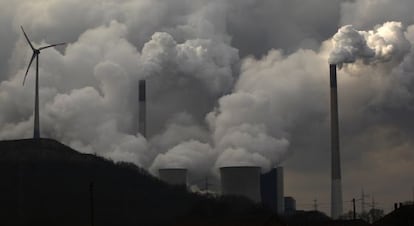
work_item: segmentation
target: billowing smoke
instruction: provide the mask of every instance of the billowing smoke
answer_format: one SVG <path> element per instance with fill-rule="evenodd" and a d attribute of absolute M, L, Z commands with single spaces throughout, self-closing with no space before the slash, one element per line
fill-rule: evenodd
<path fill-rule="evenodd" d="M 214 162 L 216 158 L 216 154 L 209 144 L 204 143 L 194 140 L 182 142 L 168 151 L 167 153 L 163 154 L 159 154 L 155 159 L 150 169 L 150 171 L 156 174 L 156 170 L 162 168 L 185 168 L 189 170 L 189 176 L 199 180 L 203 179 L 206 175 L 210 175 L 212 167 L 214 166 Z"/>
<path fill-rule="evenodd" d="M 189 132 L 187 136 L 181 134 L 175 145 L 179 144 L 187 138 L 201 140 L 200 136 L 206 136 L 201 126 L 197 125 L 214 105 L 214 101 L 223 94 L 230 92 L 234 82 L 234 71 L 239 61 L 238 50 L 218 38 L 208 39 L 195 38 L 179 43 L 167 32 L 155 32 L 139 51 L 127 40 L 128 32 L 126 25 L 116 21 L 112 21 L 107 24 L 85 31 L 76 42 L 70 44 L 61 52 L 53 50 L 43 53 L 40 57 L 41 91 L 41 130 L 43 136 L 55 138 L 82 151 L 101 154 L 119 161 L 131 161 L 143 167 L 149 167 L 157 154 L 165 152 L 174 146 L 161 146 L 171 140 L 167 132 L 176 129 L 175 125 L 180 125 L 185 130 L 201 132 Z M 24 61 L 21 69 L 8 81 L 1 82 L 2 95 L 0 99 L 2 106 L 8 106 L 6 112 L 0 116 L 1 125 L 0 138 L 5 139 L 31 137 L 33 89 L 34 81 L 31 71 L 25 87 L 21 87 L 21 80 L 26 66 Z M 150 87 L 149 96 L 152 101 L 148 104 L 153 124 L 152 136 L 155 141 L 148 141 L 135 132 L 137 100 L 136 86 L 139 79 L 147 79 Z M 174 117 L 178 114 L 188 114 L 191 121 L 183 124 L 181 117 Z M 21 35 L 19 42 L 22 48 L 26 47 L 28 56 L 29 50 Z M 162 131 L 166 124 L 166 132 Z"/>
<path fill-rule="evenodd" d="M 219 107 L 207 117 L 210 127 L 213 132 L 213 143 L 220 154 L 216 162 L 217 167 L 223 166 L 258 165 L 265 171 L 276 166 L 285 158 L 290 146 L 290 141 L 293 129 L 301 123 L 311 120 L 316 115 L 323 116 L 323 104 L 316 99 L 323 97 L 323 89 L 317 90 L 321 83 L 315 79 L 319 75 L 315 73 L 308 74 L 308 71 L 322 72 L 322 68 L 316 67 L 323 59 L 312 50 L 300 51 L 286 59 L 280 51 L 272 50 L 263 59 L 246 58 L 242 65 L 240 77 L 232 94 L 226 95 L 219 100 Z M 308 82 L 299 82 L 308 77 Z M 295 66 L 298 62 L 302 63 L 300 67 Z M 304 101 L 304 95 L 307 95 L 307 101 Z"/>
<path fill-rule="evenodd" d="M 329 146 L 329 99 L 328 62 L 338 64 L 355 63 L 345 66 L 338 77 L 341 135 L 345 178 L 354 178 L 359 184 L 349 188 L 353 195 L 364 184 L 375 184 L 380 195 L 396 194 L 391 190 L 414 180 L 407 172 L 412 172 L 414 126 L 412 120 L 414 98 L 414 50 L 414 22 L 408 7 L 400 6 L 413 4 L 407 0 L 387 0 L 374 2 L 337 0 L 327 2 L 323 0 L 300 1 L 206 0 L 108 0 L 16 1 L 2 0 L 0 4 L 0 31 L 2 38 L 0 57 L 0 139 L 16 139 L 33 137 L 34 67 L 30 71 L 25 87 L 21 83 L 31 52 L 19 29 L 22 24 L 35 45 L 68 41 L 68 46 L 45 50 L 40 56 L 40 104 L 41 136 L 56 139 L 82 152 L 95 153 L 117 161 L 130 161 L 155 173 L 159 167 L 187 167 L 193 181 L 215 173 L 216 167 L 234 165 L 260 165 L 264 171 L 283 162 L 288 166 L 291 179 L 286 188 L 300 199 L 304 200 L 317 194 L 323 198 L 328 192 Z M 138 82 L 141 78 L 147 80 L 147 140 L 137 132 Z M 385 183 L 383 179 L 375 176 L 378 172 L 394 181 Z M 388 18 L 402 22 L 387 22 Z"/>
<path fill-rule="evenodd" d="M 387 22 L 382 25 L 376 26 L 374 30 L 364 31 L 358 31 L 351 25 L 342 26 L 333 37 L 334 48 L 329 58 L 329 63 L 341 65 L 344 63 L 352 63 L 358 60 L 360 60 L 365 63 L 382 63 L 390 61 L 397 57 L 396 61 L 401 61 L 405 54 L 410 51 L 410 44 L 404 34 L 404 28 L 401 22 Z"/>

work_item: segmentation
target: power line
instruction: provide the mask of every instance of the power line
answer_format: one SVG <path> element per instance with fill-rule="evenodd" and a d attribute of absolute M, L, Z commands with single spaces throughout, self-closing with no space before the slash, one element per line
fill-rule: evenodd
<path fill-rule="evenodd" d="M 369 198 L 369 195 L 365 194 L 363 189 L 362 187 L 361 194 L 361 199 L 360 197 L 361 203 L 361 213 L 365 212 L 365 206 L 367 203 L 365 202 L 365 198 Z"/>
<path fill-rule="evenodd" d="M 374 209 L 376 208 L 376 204 L 379 204 L 375 202 L 374 195 L 372 195 L 372 199 L 371 208 Z"/>

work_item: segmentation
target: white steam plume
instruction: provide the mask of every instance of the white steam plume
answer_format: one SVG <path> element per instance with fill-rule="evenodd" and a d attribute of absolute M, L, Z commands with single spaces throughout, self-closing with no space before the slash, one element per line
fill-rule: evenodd
<path fill-rule="evenodd" d="M 165 152 L 173 146 L 160 149 L 135 132 L 133 128 L 136 123 L 135 110 L 137 106 L 136 86 L 138 79 L 147 78 L 151 87 L 149 94 L 151 101 L 148 106 L 154 121 L 163 124 L 171 120 L 178 120 L 172 116 L 188 110 L 190 117 L 203 118 L 219 96 L 230 91 L 234 81 L 233 72 L 239 59 L 237 50 L 218 39 L 190 39 L 178 44 L 171 35 L 165 32 L 155 32 L 139 53 L 127 39 L 128 31 L 125 25 L 117 21 L 113 21 L 106 25 L 87 30 L 81 35 L 75 43 L 69 44 L 63 53 L 53 50 L 41 56 L 40 72 L 41 127 L 42 136 L 55 138 L 84 152 L 95 153 L 112 158 L 118 161 L 131 161 L 143 167 L 149 167 L 157 154 Z M 32 117 L 32 90 L 34 79 L 30 74 L 26 87 L 20 86 L 25 64 L 9 81 L 3 81 L 0 85 L 0 103 L 7 109 L 0 117 L 0 139 L 10 139 L 31 137 Z M 186 129 L 197 128 L 197 120 L 182 126 Z M 191 139 L 199 139 L 204 129 L 198 129 L 201 133 L 189 133 Z M 167 143 L 155 138 L 160 136 L 154 136 L 154 142 Z M 179 120 L 168 125 L 181 124 Z"/>
<path fill-rule="evenodd" d="M 182 142 L 168 151 L 164 154 L 160 154 L 155 158 L 150 170 L 153 174 L 157 174 L 157 170 L 161 168 L 184 168 L 188 169 L 189 177 L 198 180 L 204 179 L 205 176 L 210 174 L 216 158 L 216 154 L 209 144 L 204 143 L 194 140 L 190 140 Z"/>
<path fill-rule="evenodd" d="M 261 59 L 248 58 L 244 60 L 240 77 L 232 94 L 222 97 L 219 101 L 219 107 L 208 115 L 207 119 L 213 134 L 213 141 L 219 155 L 215 167 L 226 166 L 257 165 L 262 167 L 264 172 L 280 163 L 286 156 L 290 145 L 291 133 L 293 129 L 320 112 L 322 105 L 317 99 L 322 97 L 323 93 L 314 89 L 320 85 L 314 79 L 318 74 L 308 74 L 307 71 L 321 71 L 313 65 L 319 65 L 321 58 L 312 51 L 299 51 L 286 59 L 280 51 L 272 50 L 268 55 Z M 297 62 L 301 62 L 301 67 L 296 67 Z M 305 78 L 309 83 L 301 83 Z M 314 100 L 317 104 L 309 104 Z M 308 96 L 305 102 L 304 94 Z"/>
<path fill-rule="evenodd" d="M 333 37 L 333 42 L 334 48 L 329 57 L 329 63 L 336 64 L 340 66 L 344 63 L 352 63 L 359 60 L 367 64 L 370 63 L 379 63 L 393 61 L 396 57 L 399 62 L 410 49 L 410 44 L 404 35 L 404 26 L 399 22 L 387 22 L 383 24 L 376 26 L 373 30 L 363 31 L 356 30 L 352 25 L 348 25 L 341 27 Z"/>

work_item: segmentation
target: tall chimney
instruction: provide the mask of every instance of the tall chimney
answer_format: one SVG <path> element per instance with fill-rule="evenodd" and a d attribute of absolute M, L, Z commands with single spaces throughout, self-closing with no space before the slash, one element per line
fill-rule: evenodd
<path fill-rule="evenodd" d="M 138 120 L 139 120 L 138 124 L 138 128 L 139 132 L 142 136 L 146 137 L 146 81 L 144 80 L 139 80 L 139 113 Z"/>
<path fill-rule="evenodd" d="M 337 68 L 335 64 L 330 64 L 330 86 L 331 108 L 331 170 L 332 179 L 331 184 L 331 217 L 334 219 L 338 219 L 342 213 L 343 209 L 342 196 L 341 173 L 340 161 L 339 138 L 338 108 L 337 95 Z"/>

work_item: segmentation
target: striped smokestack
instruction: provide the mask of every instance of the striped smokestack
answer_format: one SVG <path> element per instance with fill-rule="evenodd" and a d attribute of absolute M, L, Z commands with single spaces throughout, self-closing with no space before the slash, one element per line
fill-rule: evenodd
<path fill-rule="evenodd" d="M 138 124 L 138 128 L 139 132 L 142 136 L 146 137 L 146 81 L 144 80 L 139 80 L 139 113 L 138 120 L 139 120 Z"/>
<path fill-rule="evenodd" d="M 343 207 L 342 198 L 341 172 L 340 161 L 339 138 L 338 106 L 337 97 L 337 68 L 335 64 L 330 64 L 330 86 L 331 108 L 331 170 L 332 179 L 331 184 L 331 217 L 334 219 L 338 219 L 342 213 L 342 205 Z"/>

